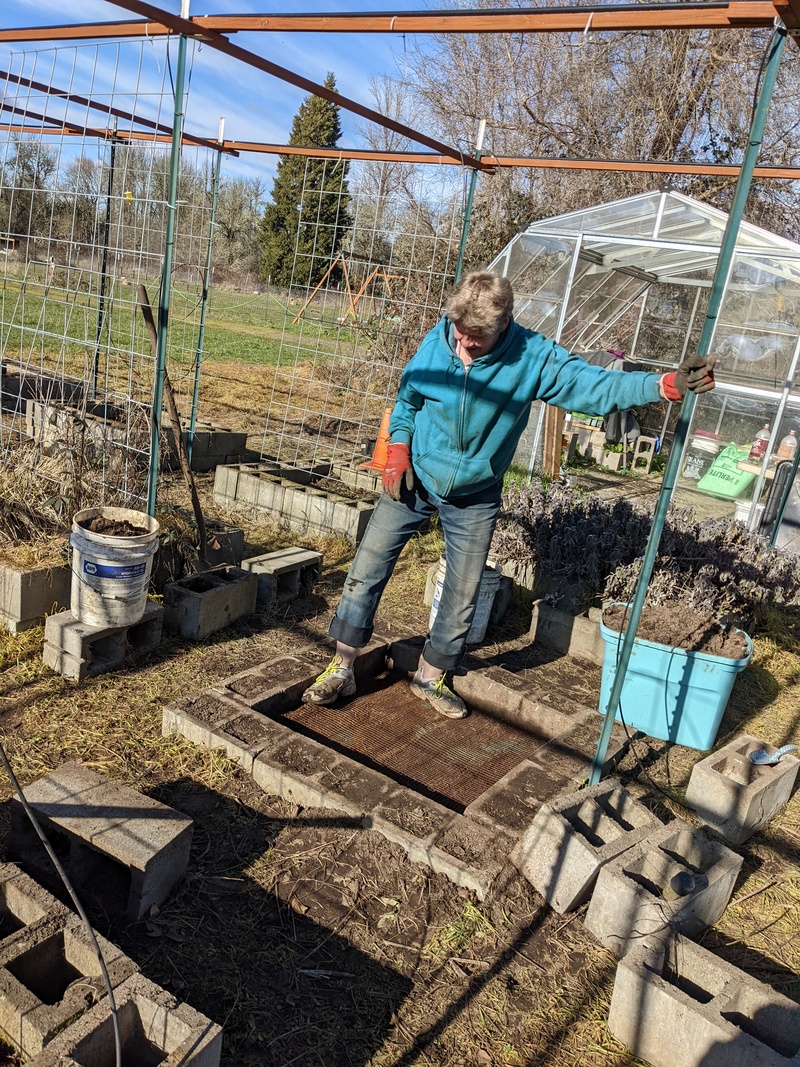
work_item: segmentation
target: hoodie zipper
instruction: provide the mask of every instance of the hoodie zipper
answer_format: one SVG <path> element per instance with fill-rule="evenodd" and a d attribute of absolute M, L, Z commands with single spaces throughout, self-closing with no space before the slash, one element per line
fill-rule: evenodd
<path fill-rule="evenodd" d="M 465 364 L 460 358 L 459 361 L 463 369 L 464 377 L 459 408 L 457 431 L 457 442 L 458 452 L 455 465 L 452 472 L 446 491 L 443 495 L 445 498 L 451 492 L 460 466 L 460 462 L 464 447 L 463 440 L 463 428 L 465 420 L 465 414 L 467 394 L 467 382 L 469 373 L 473 363 Z"/>

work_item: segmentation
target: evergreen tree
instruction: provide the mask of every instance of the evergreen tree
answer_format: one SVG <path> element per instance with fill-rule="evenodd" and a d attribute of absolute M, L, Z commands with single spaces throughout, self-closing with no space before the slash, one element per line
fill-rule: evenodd
<path fill-rule="evenodd" d="M 347 161 L 288 155 L 280 157 L 272 192 L 272 203 L 267 207 L 260 226 L 259 241 L 262 250 L 261 267 L 262 277 L 279 286 L 314 286 L 322 279 L 337 254 L 350 220 L 349 208 L 350 200 L 347 180 L 348 166 Z M 341 135 L 340 107 L 312 94 L 303 101 L 294 119 L 289 144 L 294 146 L 335 148 Z M 334 74 L 329 73 L 324 84 L 327 89 L 335 90 Z"/>

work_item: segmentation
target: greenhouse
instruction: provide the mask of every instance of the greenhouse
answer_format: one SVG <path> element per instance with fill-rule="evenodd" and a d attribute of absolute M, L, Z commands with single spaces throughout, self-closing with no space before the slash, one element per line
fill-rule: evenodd
<path fill-rule="evenodd" d="M 534 222 L 511 240 L 490 266 L 511 278 L 516 294 L 515 318 L 575 351 L 615 350 L 656 369 L 672 367 L 696 350 L 727 219 L 726 213 L 682 194 L 665 189 Z M 743 221 L 740 229 L 710 349 L 717 357 L 717 389 L 698 398 L 678 486 L 693 495 L 698 513 L 722 514 L 728 501 L 730 513 L 757 529 L 774 481 L 777 496 L 786 492 L 793 463 L 776 479 L 781 460 L 793 460 L 800 413 L 800 393 L 796 385 L 800 340 L 800 245 Z M 542 451 L 543 404 L 534 410 L 518 461 L 532 466 Z M 667 412 L 658 439 L 669 446 L 672 412 Z"/>

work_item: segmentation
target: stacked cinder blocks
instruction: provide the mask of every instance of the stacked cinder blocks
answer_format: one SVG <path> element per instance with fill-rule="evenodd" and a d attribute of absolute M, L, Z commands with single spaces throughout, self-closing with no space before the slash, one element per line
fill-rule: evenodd
<path fill-rule="evenodd" d="M 153 905 L 161 904 L 187 867 L 194 823 L 188 816 L 122 785 L 107 780 L 79 763 L 66 763 L 22 791 L 49 840 L 59 845 L 67 857 L 61 860 L 76 887 L 107 912 L 121 912 L 133 922 L 147 915 Z M 47 884 L 59 885 L 58 877 L 19 800 L 13 798 L 9 854 L 22 862 Z"/>
<path fill-rule="evenodd" d="M 800 766 L 800 761 L 792 754 L 785 754 L 773 765 L 755 764 L 748 758 L 753 751 L 763 750 L 773 756 L 777 749 L 749 735 L 742 735 L 694 765 L 686 794 L 687 805 L 695 811 L 701 819 L 727 841 L 735 845 L 743 843 L 769 821 L 789 800 Z"/>
<path fill-rule="evenodd" d="M 43 650 L 43 661 L 54 671 L 80 682 L 87 678 L 118 669 L 128 661 L 140 660 L 158 648 L 161 642 L 164 611 L 161 605 L 149 602 L 139 623 L 123 626 L 99 626 L 80 621 L 67 611 L 46 618 Z"/>
<path fill-rule="evenodd" d="M 67 566 L 37 567 L 27 569 L 0 565 L 0 626 L 14 635 L 44 622 L 47 615 L 57 612 L 70 604 L 71 569 Z"/>
<path fill-rule="evenodd" d="M 608 779 L 595 786 L 558 798 L 543 805 L 511 854 L 511 860 L 556 911 L 562 914 L 575 909 L 589 898 L 599 872 L 603 866 L 638 843 L 653 830 L 661 827 L 663 823 L 614 779 Z"/>
<path fill-rule="evenodd" d="M 164 624 L 167 629 L 174 631 L 191 640 L 202 640 L 247 615 L 255 612 L 258 589 L 258 576 L 234 566 L 223 566 L 170 583 L 164 588 Z"/>
<path fill-rule="evenodd" d="M 585 921 L 586 928 L 609 950 L 621 958 L 639 941 L 670 928 L 690 936 L 697 935 L 717 921 L 729 902 L 743 859 L 723 845 L 679 820 L 675 820 L 653 832 L 600 870 Z"/>
<path fill-rule="evenodd" d="M 289 547 L 247 559 L 242 562 L 242 569 L 258 575 L 257 609 L 264 610 L 275 604 L 292 600 L 304 592 L 310 592 L 320 573 L 322 558 L 321 553 L 296 547 Z"/>
<path fill-rule="evenodd" d="M 680 936 L 649 939 L 633 948 L 618 965 L 608 1023 L 609 1031 L 629 1048 L 634 1056 L 658 1067 L 786 1067 L 800 1064 L 800 1006 L 685 938 Z"/>
<path fill-rule="evenodd" d="M 316 477 L 327 475 L 332 467 L 329 463 L 311 472 L 302 472 L 284 469 L 276 465 L 263 463 L 216 467 L 213 502 L 222 506 L 242 506 L 279 515 L 288 527 L 303 532 L 324 533 L 339 532 L 357 545 L 360 541 L 374 509 L 374 501 L 354 500 L 316 488 L 310 482 Z"/>
<path fill-rule="evenodd" d="M 246 433 L 233 431 L 226 427 L 219 426 L 213 423 L 200 421 L 195 424 L 191 450 L 191 470 L 203 472 L 210 471 L 221 465 L 238 463 L 242 458 L 246 449 Z M 178 464 L 173 435 L 171 431 L 164 436 L 167 443 L 162 464 L 168 468 L 175 468 Z M 184 445 L 188 451 L 189 441 L 189 428 L 184 424 L 182 437 Z"/>

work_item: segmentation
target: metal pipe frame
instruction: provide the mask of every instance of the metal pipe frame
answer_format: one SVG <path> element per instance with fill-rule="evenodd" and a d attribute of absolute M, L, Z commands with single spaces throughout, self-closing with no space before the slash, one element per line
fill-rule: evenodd
<path fill-rule="evenodd" d="M 315 13 L 194 16 L 189 20 L 193 26 L 190 36 L 204 30 L 216 33 L 256 32 L 381 33 L 398 35 L 419 34 L 533 33 L 540 32 L 583 33 L 591 14 L 593 32 L 653 29 L 713 29 L 770 27 L 777 16 L 788 26 L 797 26 L 798 0 L 753 0 L 742 2 L 666 3 L 570 6 L 552 9 L 539 8 L 487 11 L 389 11 L 381 13 Z M 102 22 L 91 25 L 69 24 L 57 26 L 0 30 L 0 41 L 79 40 L 90 38 L 157 36 L 175 32 L 170 21 L 151 11 L 142 22 Z"/>

